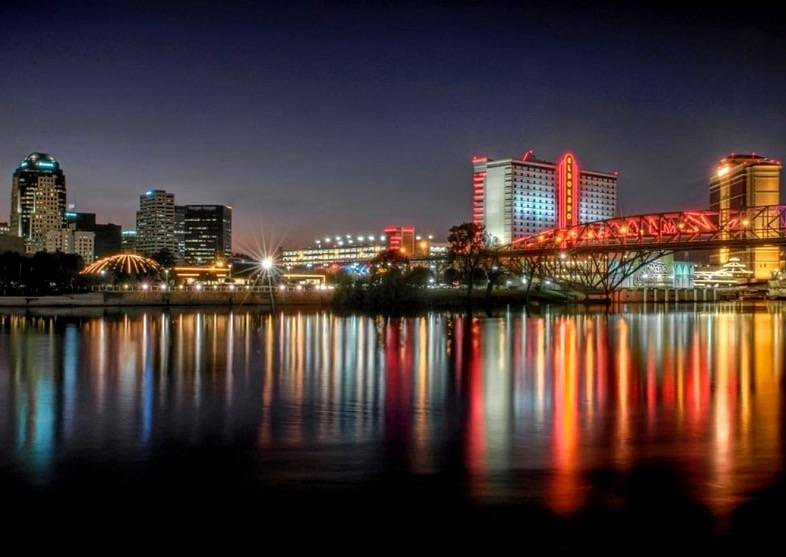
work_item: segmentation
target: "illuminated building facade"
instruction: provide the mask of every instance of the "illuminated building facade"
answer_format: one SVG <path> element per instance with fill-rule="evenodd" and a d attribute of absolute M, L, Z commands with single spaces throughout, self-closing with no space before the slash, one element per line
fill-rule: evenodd
<path fill-rule="evenodd" d="M 19 164 L 13 176 L 10 222 L 11 233 L 24 239 L 27 253 L 34 253 L 44 249 L 46 235 L 48 231 L 61 229 L 65 223 L 66 197 L 65 176 L 57 160 L 45 153 L 32 153 Z"/>
<path fill-rule="evenodd" d="M 136 215 L 137 232 L 136 251 L 148 257 L 152 256 L 164 249 L 168 250 L 174 258 L 177 253 L 175 235 L 175 195 L 162 190 L 153 189 L 140 196 L 140 207 Z"/>
<path fill-rule="evenodd" d="M 232 208 L 225 205 L 185 205 L 183 213 L 183 242 L 184 246 L 183 257 L 186 262 L 199 265 L 204 264 L 212 264 L 218 260 L 222 260 L 231 256 L 232 228 Z"/>
<path fill-rule="evenodd" d="M 191 284 L 195 282 L 220 283 L 225 281 L 229 278 L 231 271 L 231 267 L 220 262 L 219 263 L 207 265 L 178 265 L 173 268 L 175 283 Z"/>
<path fill-rule="evenodd" d="M 335 265 L 347 265 L 371 261 L 381 253 L 387 251 L 395 251 L 409 259 L 428 258 L 434 256 L 432 248 L 433 235 L 422 236 L 416 234 L 414 227 L 386 227 L 382 235 L 343 235 L 329 236 L 316 240 L 313 245 L 300 249 L 287 249 L 282 251 L 280 261 L 285 268 L 317 268 Z M 446 245 L 436 246 L 439 257 L 448 251 Z"/>
<path fill-rule="evenodd" d="M 483 226 L 493 241 L 503 244 L 547 229 L 613 218 L 616 212 L 617 172 L 602 172 L 581 168 L 574 154 L 566 152 L 556 163 L 538 159 L 530 149 L 521 159 L 495 160 L 479 156 L 473 157 L 473 222 Z"/>
<path fill-rule="evenodd" d="M 780 162 L 754 153 L 745 155 L 732 154 L 720 160 L 714 175 L 710 178 L 710 210 L 737 209 L 768 205 L 776 205 L 780 203 L 780 175 L 782 167 Z M 778 247 L 759 247 L 737 250 L 722 249 L 711 258 L 714 264 L 726 264 L 731 257 L 735 257 L 749 269 L 753 271 L 755 279 L 764 280 L 771 278 L 772 274 L 780 269 L 779 252 Z"/>
<path fill-rule="evenodd" d="M 300 249 L 286 249 L 281 252 L 280 264 L 285 268 L 314 268 L 327 267 L 333 265 L 345 265 L 370 261 L 389 248 L 386 235 L 346 235 L 329 236 L 316 240 L 314 244 L 308 247 Z"/>
<path fill-rule="evenodd" d="M 413 257 L 416 253 L 416 236 L 414 227 L 400 226 L 385 227 L 384 232 L 387 239 L 387 245 L 389 250 L 397 252 L 403 256 L 408 257 Z"/>
<path fill-rule="evenodd" d="M 95 258 L 95 233 L 91 231 L 78 230 L 72 225 L 67 228 L 47 231 L 44 249 L 48 252 L 59 252 L 69 254 L 76 254 L 80 256 L 85 264 L 89 264 L 93 262 Z"/>

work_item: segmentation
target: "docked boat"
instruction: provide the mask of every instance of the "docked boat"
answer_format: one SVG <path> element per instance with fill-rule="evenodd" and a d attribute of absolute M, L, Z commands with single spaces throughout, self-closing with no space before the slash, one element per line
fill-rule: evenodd
<path fill-rule="evenodd" d="M 694 284 L 698 287 L 731 287 L 744 285 L 749 283 L 754 276 L 754 272 L 746 267 L 737 257 L 730 257 L 728 261 L 719 268 L 701 269 L 696 269 L 694 279 Z"/>

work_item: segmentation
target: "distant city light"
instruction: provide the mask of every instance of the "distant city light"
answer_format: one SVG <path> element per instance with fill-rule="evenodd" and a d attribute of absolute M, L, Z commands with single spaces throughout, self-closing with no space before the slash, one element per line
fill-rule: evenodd
<path fill-rule="evenodd" d="M 270 271 L 273 267 L 273 261 L 270 257 L 266 257 L 261 260 L 260 264 L 263 270 L 267 272 L 268 271 Z"/>
<path fill-rule="evenodd" d="M 718 168 L 717 175 L 718 177 L 722 177 L 728 174 L 731 168 L 727 165 L 725 165 Z"/>

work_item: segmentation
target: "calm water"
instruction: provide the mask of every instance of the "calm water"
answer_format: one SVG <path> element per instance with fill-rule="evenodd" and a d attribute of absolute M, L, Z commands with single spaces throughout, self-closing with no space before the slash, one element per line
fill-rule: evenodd
<path fill-rule="evenodd" d="M 79 474 L 80 466 L 99 471 L 105 465 L 142 485 L 169 477 L 150 475 L 174 458 L 181 468 L 199 467 L 209 446 L 211 467 L 197 490 L 216 484 L 280 493 L 335 492 L 390 482 L 434 480 L 440 496 L 472 507 L 525 504 L 557 517 L 569 517 L 597 504 L 613 509 L 626 505 L 626 489 L 614 487 L 616 478 L 653 465 L 668 470 L 680 493 L 720 522 L 782 480 L 784 464 L 784 368 L 786 364 L 786 305 L 716 306 L 649 312 L 566 314 L 545 311 L 529 317 L 519 310 L 472 318 L 444 312 L 401 318 L 302 312 L 273 315 L 242 311 L 134 311 L 123 313 L 0 314 L 0 475 L 9 483 L 41 494 L 68 484 L 91 489 L 92 473 Z"/>

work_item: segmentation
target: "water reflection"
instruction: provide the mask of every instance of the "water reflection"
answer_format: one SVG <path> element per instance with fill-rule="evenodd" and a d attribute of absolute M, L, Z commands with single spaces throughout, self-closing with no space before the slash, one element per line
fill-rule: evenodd
<path fill-rule="evenodd" d="M 509 311 L 490 318 L 437 313 L 414 317 L 390 318 L 324 313 L 259 314 L 248 312 L 161 312 L 97 313 L 93 316 L 4 314 L 0 320 L 0 467 L 20 470 L 31 481 L 46 484 L 57 480 L 58 470 L 86 456 L 143 462 L 170 441 L 194 446 L 207 442 L 254 448 L 249 457 L 270 464 L 284 450 L 288 456 L 276 471 L 282 481 L 337 475 L 347 481 L 359 481 L 393 471 L 409 474 L 458 474 L 465 495 L 476 501 L 540 501 L 560 515 L 570 515 L 586 505 L 592 488 L 591 473 L 600 470 L 627 471 L 648 462 L 667 462 L 681 472 L 693 496 L 724 514 L 748 494 L 774 480 L 783 469 L 784 308 L 775 304 L 745 308 L 720 306 L 672 312 L 562 315 L 557 313 L 531 316 Z M 294 453 L 317 464 L 298 470 L 288 465 Z M 341 468 L 336 455 L 351 456 L 352 467 Z"/>

